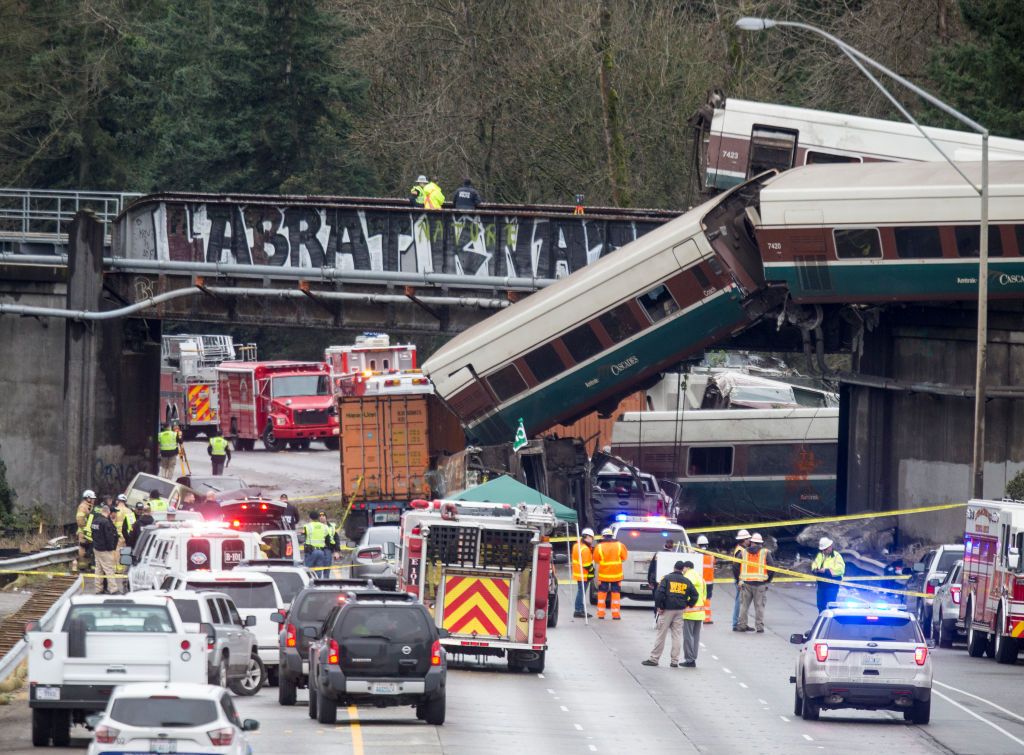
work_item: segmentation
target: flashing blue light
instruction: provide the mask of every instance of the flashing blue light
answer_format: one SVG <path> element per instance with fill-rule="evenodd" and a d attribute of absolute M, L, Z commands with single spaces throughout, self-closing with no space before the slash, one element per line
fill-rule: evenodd
<path fill-rule="evenodd" d="M 615 521 L 619 522 L 623 522 L 627 520 L 628 519 L 628 515 L 624 513 L 620 513 L 615 516 Z"/>

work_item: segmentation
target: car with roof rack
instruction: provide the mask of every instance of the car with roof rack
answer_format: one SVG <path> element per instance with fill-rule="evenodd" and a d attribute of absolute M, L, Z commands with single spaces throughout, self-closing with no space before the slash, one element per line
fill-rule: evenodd
<path fill-rule="evenodd" d="M 917 619 L 905 606 L 848 601 L 831 603 L 821 612 L 808 633 L 791 635 L 790 642 L 802 646 L 796 661 L 796 671 L 789 681 L 795 685 L 794 714 L 808 720 L 817 720 L 821 711 L 848 708 L 871 710 L 891 710 L 901 712 L 906 720 L 922 725 L 929 723 L 933 672 L 929 648 Z"/>

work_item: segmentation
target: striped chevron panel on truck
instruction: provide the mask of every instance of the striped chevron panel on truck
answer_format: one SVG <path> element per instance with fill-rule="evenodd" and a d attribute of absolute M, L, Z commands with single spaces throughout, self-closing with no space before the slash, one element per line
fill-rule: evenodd
<path fill-rule="evenodd" d="M 211 421 L 215 419 L 213 411 L 210 402 L 210 393 L 211 387 L 207 384 L 193 385 L 188 388 L 188 398 L 190 410 L 190 414 L 193 421 Z"/>
<path fill-rule="evenodd" d="M 502 638 L 507 636 L 511 582 L 509 578 L 466 576 L 449 576 L 444 580 L 443 627 L 453 634 Z"/>
<path fill-rule="evenodd" d="M 515 641 L 525 643 L 529 641 L 529 622 L 530 618 L 529 603 L 529 598 L 520 598 L 517 602 L 516 632 Z"/>

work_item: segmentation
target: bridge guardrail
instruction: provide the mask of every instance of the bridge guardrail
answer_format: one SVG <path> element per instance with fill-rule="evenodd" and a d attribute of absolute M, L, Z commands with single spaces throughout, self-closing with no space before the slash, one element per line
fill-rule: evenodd
<path fill-rule="evenodd" d="M 0 240 L 62 244 L 66 243 L 68 230 L 75 215 L 80 209 L 91 209 L 105 226 L 105 235 L 109 241 L 111 224 L 125 207 L 141 194 L 122 192 L 38 190 L 33 189 L 3 188 L 0 192 Z"/>

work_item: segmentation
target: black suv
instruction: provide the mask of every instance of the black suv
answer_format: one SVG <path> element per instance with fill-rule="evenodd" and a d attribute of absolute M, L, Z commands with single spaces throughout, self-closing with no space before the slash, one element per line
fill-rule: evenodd
<path fill-rule="evenodd" d="M 309 716 L 324 724 L 335 724 L 338 705 L 415 706 L 417 718 L 435 725 L 443 724 L 445 719 L 446 655 L 439 641 L 446 631 L 438 630 L 426 608 L 413 597 L 403 592 L 366 591 L 354 593 L 352 598 L 335 607 L 325 622 L 319 639 L 309 645 Z"/>
<path fill-rule="evenodd" d="M 290 706 L 296 704 L 296 689 L 307 686 L 308 668 L 307 653 L 311 641 L 319 637 L 327 617 L 335 607 L 351 598 L 352 594 L 361 590 L 375 590 L 373 583 L 367 579 L 318 579 L 295 595 L 287 613 L 275 613 L 270 618 L 280 625 L 279 639 L 280 661 L 278 676 L 278 692 L 279 704 Z"/>

